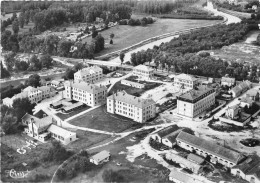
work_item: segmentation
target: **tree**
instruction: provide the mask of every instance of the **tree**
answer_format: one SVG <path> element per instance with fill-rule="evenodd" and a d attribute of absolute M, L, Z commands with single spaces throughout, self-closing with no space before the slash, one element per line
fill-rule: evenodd
<path fill-rule="evenodd" d="M 112 183 L 120 182 L 124 182 L 124 177 L 121 175 L 116 171 L 114 171 L 110 169 L 106 170 L 105 170 L 102 175 L 103 181 L 108 182 L 114 182 Z"/>
<path fill-rule="evenodd" d="M 2 121 L 2 128 L 6 135 L 7 134 L 15 134 L 17 131 L 16 117 L 10 114 L 6 115 L 5 115 Z"/>
<path fill-rule="evenodd" d="M 40 57 L 40 62 L 42 66 L 42 67 L 46 67 L 48 70 L 52 65 L 52 60 L 53 60 L 50 55 L 44 55 Z"/>
<path fill-rule="evenodd" d="M 92 38 L 95 38 L 98 34 L 98 33 L 95 26 L 93 26 L 92 29 Z"/>
<path fill-rule="evenodd" d="M 41 80 L 39 75 L 37 74 L 32 74 L 34 75 L 30 75 L 28 79 L 28 80 L 25 81 L 25 85 L 29 86 L 36 87 L 40 86 L 40 80 Z"/>
<path fill-rule="evenodd" d="M 257 38 L 256 44 L 257 43 L 260 47 L 260 33 Z"/>
<path fill-rule="evenodd" d="M 113 34 L 115 33 L 111 33 L 110 36 L 110 44 L 113 44 L 113 39 L 115 35 Z"/>
<path fill-rule="evenodd" d="M 3 48 L 3 50 L 10 50 L 9 41 L 11 35 L 12 35 L 11 31 L 7 30 L 5 30 L 1 35 L 1 44 Z"/>
<path fill-rule="evenodd" d="M 28 25 L 30 18 L 30 13 L 28 9 L 27 11 L 25 11 L 24 17 L 24 21 L 26 25 Z"/>
<path fill-rule="evenodd" d="M 59 38 L 57 35 L 48 35 L 45 39 L 43 44 L 44 46 L 44 52 L 51 55 L 55 55 L 57 52 L 58 44 L 60 39 Z"/>
<path fill-rule="evenodd" d="M 28 69 L 28 70 L 33 71 L 37 71 L 41 69 L 41 67 L 42 67 L 40 62 L 36 55 L 32 55 L 32 56 L 29 61 L 30 65 Z"/>
<path fill-rule="evenodd" d="M 7 68 L 4 68 L 2 63 L 2 61 L 0 66 L 1 68 L 1 79 L 6 78 L 10 76 L 10 73 L 5 69 Z"/>
<path fill-rule="evenodd" d="M 32 114 L 32 111 L 35 106 L 35 104 L 31 104 L 30 99 L 26 97 L 27 98 L 21 98 L 15 99 L 12 106 L 13 106 L 14 114 L 17 119 L 18 122 L 20 122 L 22 117 L 27 113 Z"/>
<path fill-rule="evenodd" d="M 120 55 L 119 56 L 121 61 L 121 65 L 122 65 L 124 61 L 125 53 L 124 52 L 120 52 Z"/>
<path fill-rule="evenodd" d="M 12 24 L 12 27 L 14 34 L 18 34 L 19 30 L 19 23 L 17 19 L 15 19 Z"/>
<path fill-rule="evenodd" d="M 4 55 L 5 64 L 7 69 L 8 72 L 9 70 L 9 72 L 13 70 L 16 60 L 15 59 L 15 53 L 13 52 L 11 52 Z"/>
<path fill-rule="evenodd" d="M 74 80 L 74 74 L 76 71 L 71 68 L 67 68 L 65 73 L 63 77 L 65 80 Z"/>
<path fill-rule="evenodd" d="M 59 56 L 65 57 L 69 56 L 70 50 L 70 49 L 73 44 L 71 41 L 63 40 L 61 40 L 60 42 L 59 40 L 57 52 Z"/>
<path fill-rule="evenodd" d="M 24 26 L 25 20 L 25 16 L 23 12 L 21 12 L 18 19 L 19 20 L 19 24 L 22 29 Z"/>

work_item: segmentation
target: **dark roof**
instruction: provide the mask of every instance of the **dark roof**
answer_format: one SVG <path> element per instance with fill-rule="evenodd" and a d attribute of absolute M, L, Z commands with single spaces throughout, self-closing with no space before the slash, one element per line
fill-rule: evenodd
<path fill-rule="evenodd" d="M 169 134 L 171 134 L 171 133 L 176 131 L 180 129 L 177 125 L 172 125 L 159 131 L 157 133 L 161 138 Z"/>
<path fill-rule="evenodd" d="M 212 154 L 223 158 L 224 159 L 229 160 L 229 161 L 234 163 L 237 164 L 238 162 L 242 157 L 243 156 L 239 153 L 233 150 L 225 148 L 226 147 L 220 146 L 218 145 L 213 142 L 204 140 L 205 139 L 200 138 L 182 131 L 182 133 L 181 131 L 176 139 L 182 141 L 198 148 Z"/>
<path fill-rule="evenodd" d="M 233 167 L 232 169 L 238 169 L 242 171 L 245 175 L 256 175 L 259 179 L 260 177 L 260 157 L 256 155 L 250 155 L 252 156 L 248 156 L 248 158 L 240 164 Z"/>
<path fill-rule="evenodd" d="M 47 116 L 47 114 L 42 110 L 40 110 L 33 115 L 38 118 L 43 118 Z"/>

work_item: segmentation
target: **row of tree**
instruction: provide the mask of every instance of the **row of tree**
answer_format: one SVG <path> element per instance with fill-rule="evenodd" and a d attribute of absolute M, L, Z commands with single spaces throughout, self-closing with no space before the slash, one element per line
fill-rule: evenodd
<path fill-rule="evenodd" d="M 134 19 L 132 18 L 128 20 L 124 19 L 125 20 L 120 20 L 119 23 L 120 25 L 124 25 L 137 26 L 141 25 L 143 26 L 147 26 L 145 25 L 154 23 L 155 20 L 153 18 L 149 17 L 144 17 L 141 19 Z"/>

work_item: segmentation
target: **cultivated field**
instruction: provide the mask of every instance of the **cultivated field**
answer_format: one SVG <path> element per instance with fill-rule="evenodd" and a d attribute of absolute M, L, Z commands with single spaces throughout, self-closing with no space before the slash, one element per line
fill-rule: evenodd
<path fill-rule="evenodd" d="M 180 31 L 185 29 L 194 28 L 199 26 L 203 26 L 219 22 L 219 21 L 212 20 L 214 21 L 204 20 L 190 20 L 170 19 L 157 19 L 156 22 L 145 27 L 139 26 L 135 26 L 121 25 L 110 28 L 101 32 L 102 35 L 105 39 L 105 49 L 97 54 L 96 56 L 98 56 L 116 51 L 120 50 L 147 39 L 155 36 L 176 31 Z M 113 46 L 109 44 L 110 39 L 109 35 L 112 33 L 116 34 L 113 40 L 114 42 Z M 82 40 L 88 43 L 91 43 L 91 37 L 86 38 Z"/>
<path fill-rule="evenodd" d="M 102 106 L 97 108 L 74 119 L 68 122 L 70 123 L 77 126 L 90 128 L 111 132 L 121 132 L 131 127 L 137 123 L 131 120 L 132 119 L 125 118 L 121 116 L 111 114 L 106 112 L 106 106 Z"/>

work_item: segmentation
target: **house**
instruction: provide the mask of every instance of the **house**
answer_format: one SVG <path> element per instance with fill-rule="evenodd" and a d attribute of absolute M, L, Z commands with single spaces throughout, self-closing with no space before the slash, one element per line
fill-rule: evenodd
<path fill-rule="evenodd" d="M 170 126 L 169 126 L 165 128 L 164 128 L 157 132 L 152 134 L 151 137 L 152 139 L 160 143 L 162 143 L 162 138 L 174 132 L 175 132 L 180 129 L 177 125 L 172 125 Z"/>
<path fill-rule="evenodd" d="M 169 180 L 174 182 L 175 183 L 203 183 L 197 179 L 194 178 L 187 175 L 186 173 L 180 172 L 175 169 L 171 169 L 171 173 L 169 175 Z"/>
<path fill-rule="evenodd" d="M 34 138 L 35 139 L 40 141 L 43 142 L 47 141 L 50 137 L 50 136 L 47 130 L 49 127 L 54 121 L 54 120 L 52 117 L 48 116 L 42 117 L 44 118 L 39 118 L 34 116 L 27 113 L 22 117 L 22 123 L 27 126 L 25 129 L 25 133 L 29 136 Z"/>
<path fill-rule="evenodd" d="M 146 79 L 150 79 L 153 78 L 154 74 L 154 69 L 148 66 L 143 65 L 139 65 L 133 68 L 133 75 Z"/>
<path fill-rule="evenodd" d="M 162 144 L 163 144 L 171 148 L 176 144 L 176 138 L 178 134 L 179 134 L 182 129 L 179 129 L 169 134 L 162 137 Z"/>
<path fill-rule="evenodd" d="M 89 106 L 93 107 L 99 105 L 104 104 L 106 100 L 107 90 L 106 86 L 100 85 L 91 84 L 83 81 L 77 81 L 79 82 L 71 81 L 66 81 L 64 84 L 65 88 L 64 97 L 66 98 L 75 100 L 83 103 Z"/>
<path fill-rule="evenodd" d="M 55 122 L 53 118 L 42 111 L 38 111 L 35 115 L 31 115 L 27 113 L 22 117 L 22 124 L 26 126 L 25 131 L 26 134 L 31 137 L 44 143 L 45 142 L 52 137 L 60 142 L 65 145 L 69 144 L 71 142 L 76 140 L 76 133 L 67 130 L 54 124 Z"/>
<path fill-rule="evenodd" d="M 56 79 L 58 80 L 53 80 L 49 82 L 46 83 L 47 86 L 53 86 L 55 88 L 62 87 L 64 82 L 64 79 Z"/>
<path fill-rule="evenodd" d="M 252 83 L 249 81 L 244 81 L 242 82 L 230 90 L 229 91 L 230 94 L 232 94 L 232 97 L 235 98 L 239 96 L 243 93 L 250 89 L 252 87 Z"/>
<path fill-rule="evenodd" d="M 210 161 L 213 163 L 217 163 L 217 162 L 225 166 L 230 168 L 236 165 L 242 160 L 245 159 L 243 155 L 235 151 L 216 144 L 216 143 L 212 141 L 208 141 L 185 132 L 181 131 L 177 137 L 176 139 L 178 147 L 179 146 L 185 149 L 195 153 L 204 157 L 210 157 Z"/>
<path fill-rule="evenodd" d="M 185 158 L 177 154 L 175 154 L 171 152 L 167 153 L 166 152 L 165 158 L 174 162 L 179 163 L 182 168 L 186 168 L 192 171 L 193 173 L 198 174 L 200 171 L 202 167 L 201 165 L 188 160 L 188 159 Z"/>
<path fill-rule="evenodd" d="M 246 106 L 249 108 L 253 105 L 254 101 L 249 97 L 245 97 L 241 98 L 240 102 L 240 106 L 244 108 Z"/>
<path fill-rule="evenodd" d="M 50 136 L 57 140 L 61 142 L 62 144 L 66 145 L 70 143 L 71 142 L 75 141 L 77 139 L 76 137 L 76 133 L 74 132 L 72 132 L 56 125 L 52 124 L 51 124 L 49 128 L 46 130 L 52 135 Z"/>
<path fill-rule="evenodd" d="M 188 160 L 199 165 L 200 165 L 204 162 L 204 158 L 203 158 L 200 156 L 196 155 L 192 153 L 190 153 L 187 157 Z"/>
<path fill-rule="evenodd" d="M 103 79 L 103 69 L 97 66 L 94 66 L 90 67 L 84 68 L 80 70 L 79 70 L 75 73 L 74 74 L 74 80 L 77 82 L 84 81 L 90 83 L 95 83 Z"/>
<path fill-rule="evenodd" d="M 235 85 L 235 78 L 226 77 L 222 77 L 221 80 L 221 86 L 226 86 L 230 87 Z"/>
<path fill-rule="evenodd" d="M 253 101 L 259 101 L 259 91 L 258 91 L 255 89 L 251 89 L 247 91 L 246 96 L 247 97 L 251 98 Z"/>
<path fill-rule="evenodd" d="M 43 96 L 42 91 L 38 89 L 31 86 L 26 87 L 24 90 L 21 91 L 26 92 L 27 92 L 27 95 L 31 103 L 37 103 L 43 100 Z"/>
<path fill-rule="evenodd" d="M 256 155 L 251 155 L 247 157 L 247 159 L 241 163 L 231 168 L 231 174 L 235 176 L 239 177 L 245 180 L 246 180 L 251 183 L 260 183 L 260 157 Z"/>
<path fill-rule="evenodd" d="M 42 97 L 43 99 L 48 98 L 55 96 L 56 92 L 54 88 L 55 87 L 43 86 L 35 88 L 41 91 L 42 91 Z"/>
<path fill-rule="evenodd" d="M 227 106 L 229 107 L 226 109 L 225 115 L 227 118 L 234 119 L 238 114 L 240 110 L 239 104 L 231 106 Z"/>
<path fill-rule="evenodd" d="M 197 116 L 215 104 L 215 91 L 213 88 L 207 87 L 198 87 L 198 89 L 192 89 L 177 97 L 177 113 L 182 116 L 190 118 L 193 118 Z"/>
<path fill-rule="evenodd" d="M 199 83 L 198 84 L 198 79 L 192 76 L 193 75 L 184 74 L 180 74 L 174 77 L 174 86 L 178 86 L 179 88 L 186 89 L 186 88 L 191 89 L 195 88 Z"/>
<path fill-rule="evenodd" d="M 110 157 L 110 153 L 108 151 L 104 150 L 105 151 L 102 151 L 98 153 L 91 157 L 90 158 L 90 162 L 96 165 L 99 165 L 105 162 L 108 162 Z"/>
<path fill-rule="evenodd" d="M 114 114 L 116 114 L 132 119 L 137 122 L 143 123 L 150 119 L 155 117 L 156 111 L 155 101 L 151 99 L 142 99 L 142 98 L 131 95 L 124 91 L 120 91 L 120 92 L 115 93 L 108 97 L 107 98 L 107 112 Z"/>

